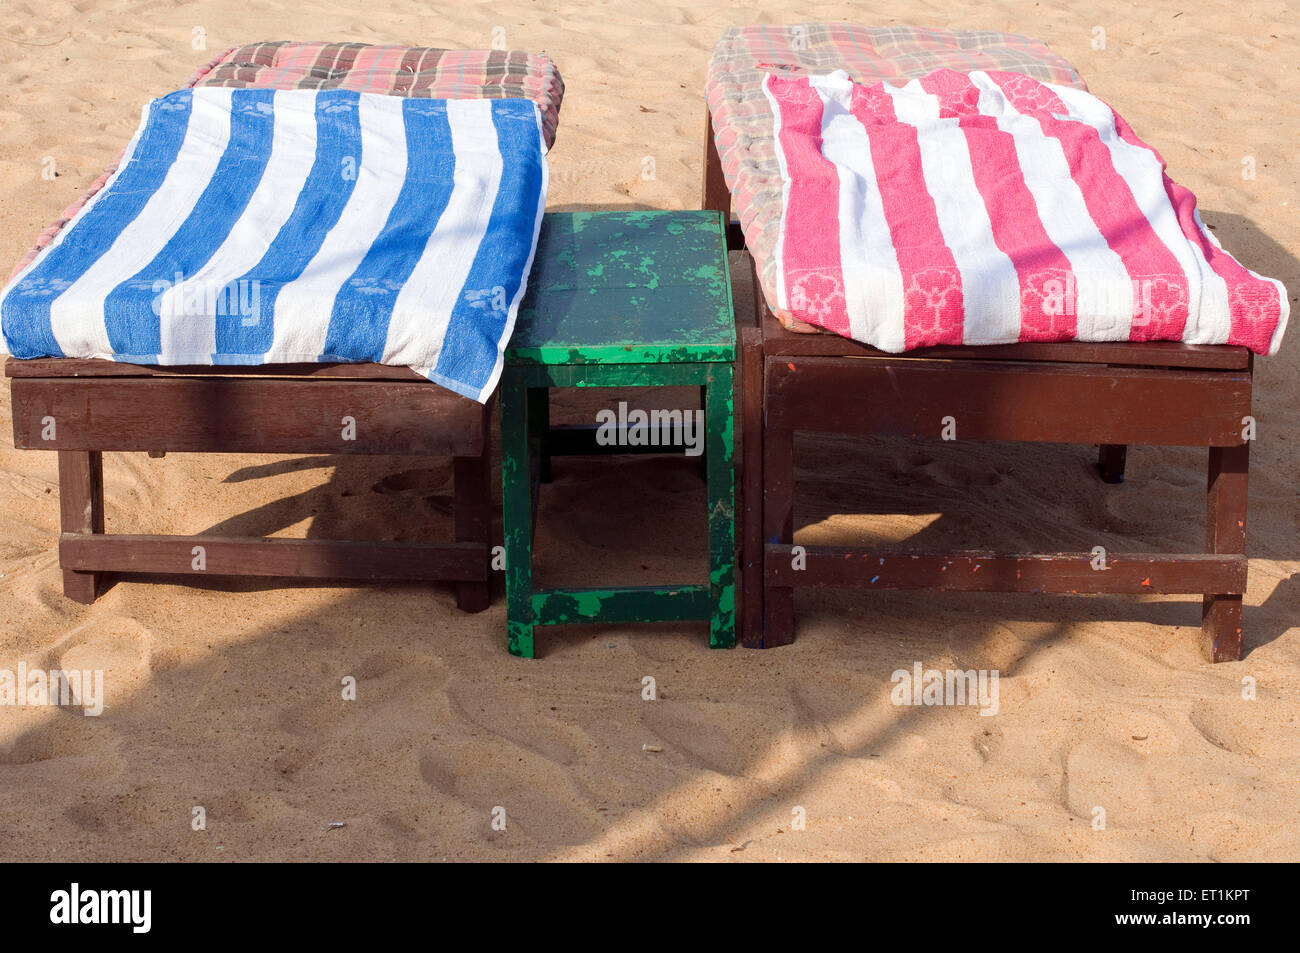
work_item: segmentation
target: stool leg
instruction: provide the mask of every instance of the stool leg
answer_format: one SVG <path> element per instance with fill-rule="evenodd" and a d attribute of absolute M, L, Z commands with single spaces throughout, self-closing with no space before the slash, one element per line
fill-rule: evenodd
<path fill-rule="evenodd" d="M 1210 448 L 1207 490 L 1207 552 L 1222 554 L 1239 554 L 1245 552 L 1245 524 L 1247 512 L 1248 468 L 1249 444 L 1237 446 Z M 1241 654 L 1242 622 L 1242 594 L 1204 594 L 1202 615 L 1202 645 L 1204 653 L 1211 662 L 1238 660 Z"/>
<path fill-rule="evenodd" d="M 707 482 L 708 478 L 708 449 L 706 440 L 706 446 L 703 452 L 698 459 L 696 464 L 699 477 Z M 708 414 L 708 385 L 701 385 L 699 389 L 700 393 L 700 405 L 704 412 L 707 420 Z"/>
<path fill-rule="evenodd" d="M 521 376 L 507 367 L 503 374 L 500 391 L 503 495 L 503 529 L 506 565 L 507 628 L 508 650 L 511 654 L 527 658 L 535 657 L 531 602 L 532 590 L 531 554 L 532 504 L 532 483 L 529 438 L 529 392 Z"/>
<path fill-rule="evenodd" d="M 709 584 L 713 611 L 710 623 L 710 648 L 729 648 L 734 646 L 736 609 L 735 588 L 735 518 L 733 392 L 733 369 L 730 363 L 710 364 L 709 381 L 704 390 L 705 443 L 709 536 Z"/>
<path fill-rule="evenodd" d="M 741 331 L 742 354 L 741 371 L 742 397 L 741 401 L 743 456 L 741 467 L 743 516 L 741 526 L 742 604 L 741 623 L 743 644 L 750 648 L 761 648 L 763 644 L 763 472 L 763 370 L 762 337 L 760 329 L 747 327 Z"/>
<path fill-rule="evenodd" d="M 103 534 L 104 528 L 102 465 L 102 454 L 98 451 L 76 451 L 60 450 L 58 454 L 61 530 L 64 534 Z M 63 588 L 65 597 L 83 604 L 93 603 L 99 592 L 102 573 L 63 569 Z"/>
<path fill-rule="evenodd" d="M 1127 451 L 1127 445 L 1120 445 L 1102 444 L 1099 448 L 1099 454 L 1097 466 L 1101 478 L 1105 483 L 1112 484 L 1122 483 L 1124 479 Z"/>
<path fill-rule="evenodd" d="M 793 543 L 793 431 L 779 428 L 768 428 L 764 434 L 763 451 L 763 510 L 764 542 L 788 544 Z M 793 589 L 770 586 L 764 583 L 764 625 L 762 647 L 767 648 L 788 644 L 794 641 L 793 614 Z"/>
<path fill-rule="evenodd" d="M 539 482 L 548 483 L 552 482 L 550 440 L 549 388 L 529 388 L 528 423 L 530 435 L 538 440 L 540 453 L 538 465 Z"/>
<path fill-rule="evenodd" d="M 456 583 L 457 606 L 464 612 L 480 612 L 489 607 L 491 601 L 490 564 L 491 533 L 490 444 L 490 428 L 484 419 L 484 448 L 478 456 L 454 457 L 453 472 L 455 538 L 457 542 L 481 543 L 485 550 L 483 567 L 488 576 L 482 581 L 460 581 Z"/>

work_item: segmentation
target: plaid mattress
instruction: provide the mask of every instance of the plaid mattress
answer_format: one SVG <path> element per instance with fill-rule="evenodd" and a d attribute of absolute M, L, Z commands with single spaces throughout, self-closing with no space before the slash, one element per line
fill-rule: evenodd
<path fill-rule="evenodd" d="M 453 99 L 527 98 L 537 104 L 541 112 L 543 131 L 548 149 L 554 142 L 564 86 L 557 68 L 547 55 L 511 51 L 470 51 L 371 44 L 278 41 L 252 43 L 230 49 L 196 71 L 186 86 L 330 89 L 336 88 L 409 97 Z M 25 267 L 105 184 L 121 160 L 121 155 L 38 239 L 36 244 L 14 268 L 11 277 Z"/>
<path fill-rule="evenodd" d="M 706 94 L 722 166 L 747 243 L 757 265 L 761 283 L 769 304 L 786 326 L 806 326 L 777 309 L 777 279 L 774 253 L 778 238 L 782 204 L 782 181 L 774 141 L 774 118 L 762 87 L 764 76 L 775 69 L 787 74 L 820 74 L 843 68 L 857 82 L 904 81 L 944 67 L 955 71 L 996 70 L 1021 73 L 1046 82 L 1087 89 L 1077 71 L 1041 43 L 1015 35 L 981 31 L 953 31 L 913 27 L 872 28 L 853 25 L 812 23 L 786 26 L 753 26 L 728 29 L 717 43 L 708 68 Z"/>

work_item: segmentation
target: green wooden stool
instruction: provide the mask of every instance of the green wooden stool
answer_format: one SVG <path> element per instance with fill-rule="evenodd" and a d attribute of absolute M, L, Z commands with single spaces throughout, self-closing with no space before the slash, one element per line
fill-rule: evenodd
<path fill-rule="evenodd" d="M 508 644 L 511 654 L 534 657 L 534 626 L 583 622 L 630 622 L 708 619 L 711 647 L 732 647 L 735 635 L 733 379 L 736 339 L 723 223 L 718 212 L 629 212 L 546 214 L 526 297 L 506 356 L 500 392 Z M 552 430 L 549 423 L 549 388 L 567 387 L 676 386 L 699 385 L 703 394 L 710 559 L 708 584 L 576 589 L 534 589 L 532 578 L 532 538 L 538 483 L 546 479 L 551 455 L 602 452 L 665 452 L 662 446 L 597 445 L 596 428 Z"/>

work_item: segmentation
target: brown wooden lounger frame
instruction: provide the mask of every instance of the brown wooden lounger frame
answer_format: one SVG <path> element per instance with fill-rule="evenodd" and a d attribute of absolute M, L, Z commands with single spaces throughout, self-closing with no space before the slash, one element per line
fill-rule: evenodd
<path fill-rule="evenodd" d="M 802 585 L 884 589 L 1082 593 L 1202 593 L 1202 647 L 1214 662 L 1240 658 L 1242 597 L 1248 580 L 1245 546 L 1249 446 L 1245 418 L 1251 414 L 1252 353 L 1241 347 L 1148 343 L 1035 343 L 974 347 L 933 347 L 894 356 L 830 333 L 794 333 L 783 328 L 770 311 L 754 275 L 755 317 L 742 325 L 742 640 L 750 647 L 773 647 L 794 641 L 793 591 Z M 945 418 L 954 418 L 957 439 L 1099 444 L 1099 474 L 1108 483 L 1122 482 L 1127 445 L 1197 446 L 1208 448 L 1207 532 L 1205 553 L 1108 555 L 1100 571 L 1093 553 L 901 552 L 806 545 L 796 568 L 793 552 L 794 432 L 942 437 Z M 730 215 L 731 201 L 708 118 L 702 200 L 703 207 Z M 727 229 L 733 250 L 745 247 L 738 226 Z"/>
<path fill-rule="evenodd" d="M 61 528 L 59 555 L 65 596 L 81 603 L 94 602 L 108 573 L 189 574 L 376 580 L 439 580 L 456 582 L 457 604 L 468 612 L 488 607 L 491 517 L 489 407 L 456 395 L 407 369 L 370 364 L 271 365 L 252 367 L 161 367 L 69 358 L 10 360 L 5 365 L 11 388 L 15 447 L 58 451 Z M 101 453 L 106 451 L 241 453 L 424 454 L 454 457 L 454 543 L 105 534 Z"/>

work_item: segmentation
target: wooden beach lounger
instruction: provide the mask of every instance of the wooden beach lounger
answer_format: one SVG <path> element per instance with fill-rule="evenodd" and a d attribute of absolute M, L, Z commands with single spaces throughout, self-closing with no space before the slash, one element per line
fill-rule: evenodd
<path fill-rule="evenodd" d="M 256 367 L 157 367 L 96 360 L 55 359 L 9 360 L 5 367 L 11 386 L 15 447 L 58 451 L 61 531 L 59 553 L 65 596 L 80 603 L 94 602 L 106 573 L 292 577 L 367 581 L 394 580 L 454 580 L 460 609 L 479 612 L 490 605 L 489 560 L 492 518 L 489 415 L 493 408 L 436 386 L 409 369 L 372 364 L 271 365 Z M 106 534 L 101 470 L 103 451 L 331 454 L 422 454 L 454 457 L 455 542 L 435 543 Z"/>
<path fill-rule="evenodd" d="M 86 604 L 96 599 L 105 573 L 183 573 L 362 580 L 408 579 L 454 581 L 460 609 L 479 612 L 490 604 L 489 564 L 491 524 L 490 421 L 495 401 L 482 404 L 438 386 L 408 368 L 374 364 L 277 364 L 250 366 L 157 366 L 64 358 L 10 360 L 5 367 L 11 384 L 15 446 L 58 451 L 61 519 L 60 556 L 66 597 Z M 454 543 L 307 539 L 244 539 L 207 536 L 114 535 L 105 532 L 102 474 L 103 451 L 258 453 L 424 454 L 454 457 Z M 359 44 L 253 43 L 227 51 L 197 72 L 188 86 L 290 89 L 342 89 L 407 97 L 462 99 L 527 98 L 538 104 L 546 143 L 553 142 L 563 85 L 548 57 L 501 51 L 458 51 Z M 30 260 L 107 180 L 112 168 L 41 239 Z"/>
<path fill-rule="evenodd" d="M 1148 343 L 1044 343 L 935 347 L 892 355 L 829 332 L 801 333 L 783 327 L 767 304 L 771 262 L 781 210 L 780 178 L 771 141 L 771 116 L 761 88 L 764 65 L 794 65 L 809 73 L 844 68 L 861 83 L 915 76 L 938 68 L 1007 70 L 1057 84 L 1082 85 L 1070 66 L 1039 44 L 999 34 L 811 25 L 730 30 L 719 43 L 710 68 L 702 206 L 740 216 L 740 227 L 730 229 L 731 244 L 753 254 L 756 316 L 742 332 L 743 421 L 742 638 L 752 648 L 785 645 L 794 639 L 793 592 L 800 585 L 883 589 L 1092 593 L 1201 593 L 1203 643 L 1206 656 L 1215 662 L 1239 658 L 1247 560 L 1245 552 L 1248 452 L 1242 424 L 1251 409 L 1252 353 L 1243 347 Z M 797 431 L 941 437 L 944 418 L 960 420 L 960 439 L 1097 444 L 1101 477 L 1112 484 L 1123 480 L 1126 447 L 1141 444 L 1204 447 L 1208 456 L 1206 548 L 1200 553 L 1110 555 L 1105 571 L 1096 571 L 1093 553 L 908 552 L 806 545 L 803 569 L 793 561 L 794 435 Z"/>

